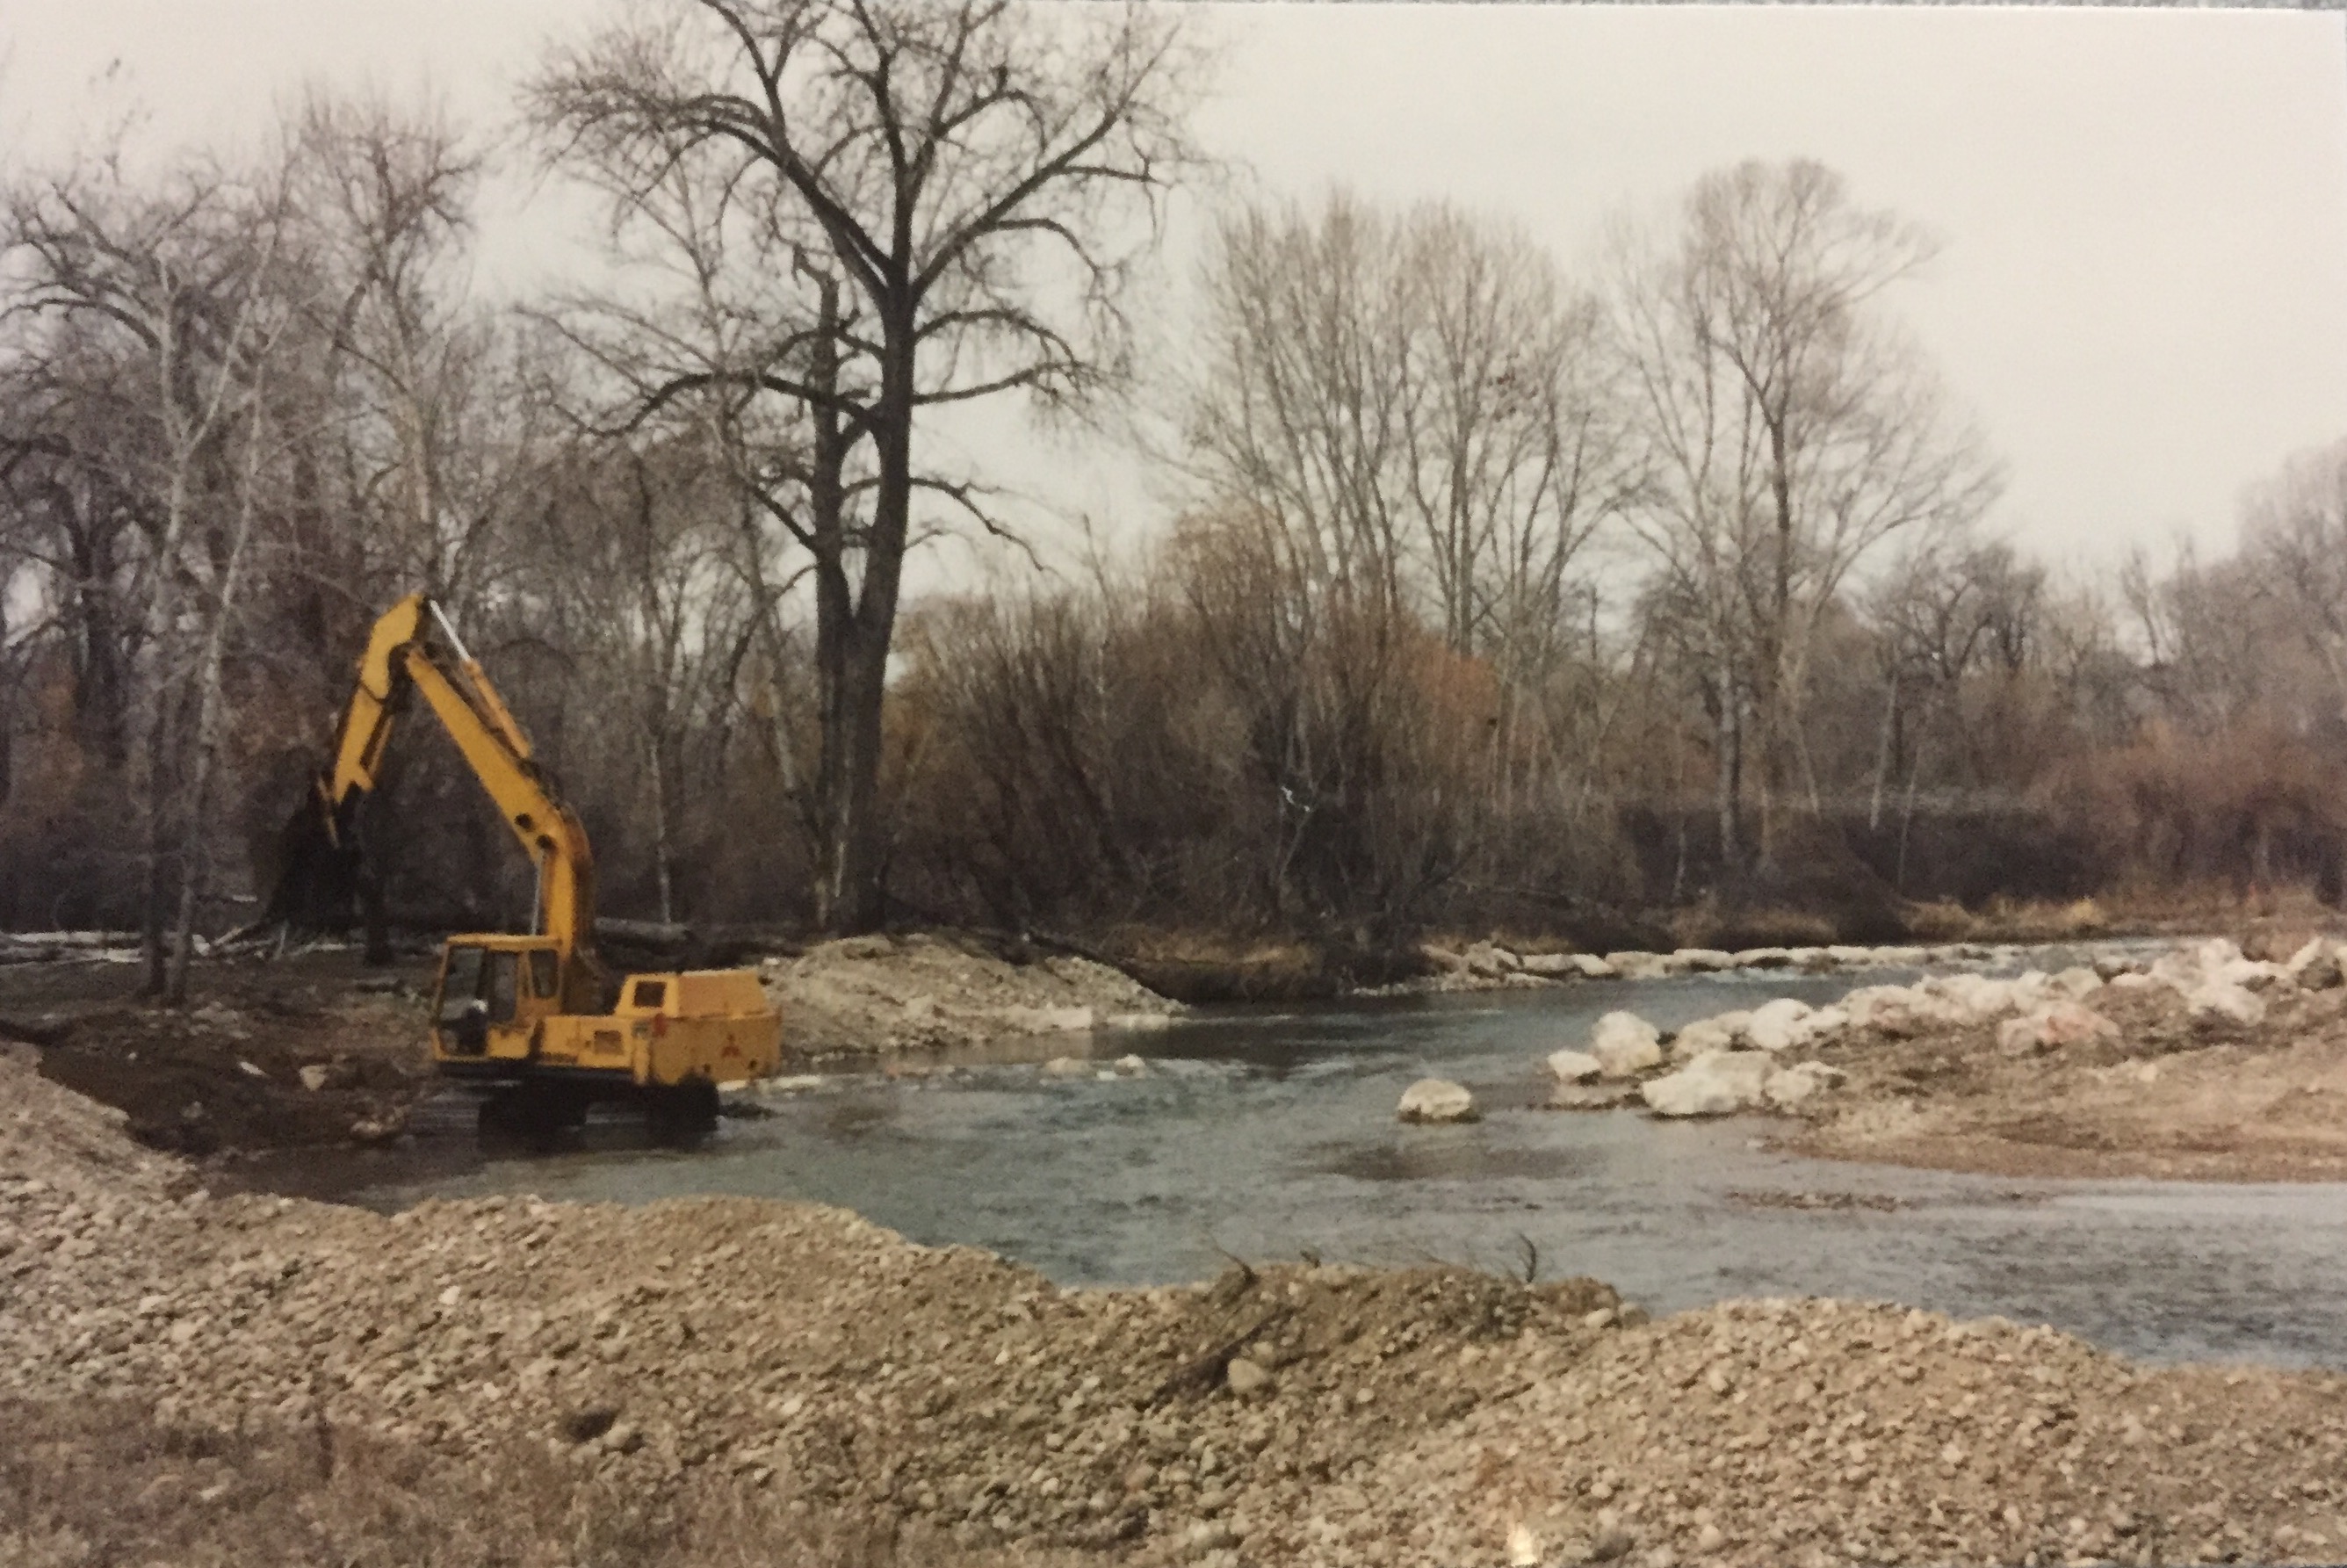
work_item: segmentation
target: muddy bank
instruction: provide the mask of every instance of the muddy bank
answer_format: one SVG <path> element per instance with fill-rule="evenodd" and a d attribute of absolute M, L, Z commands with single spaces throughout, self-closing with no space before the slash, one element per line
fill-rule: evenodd
<path fill-rule="evenodd" d="M 1879 1562 L 2333 1560 L 2347 1539 L 2347 1378 L 2330 1374 L 2135 1368 L 2054 1332 L 1832 1301 L 1737 1303 L 1649 1323 L 1592 1280 L 1533 1284 L 1453 1268 L 1237 1267 L 1205 1286 L 1070 1291 L 982 1252 L 918 1247 L 839 1210 L 754 1200 L 689 1200 L 631 1209 L 499 1199 L 427 1205 L 393 1218 L 291 1200 L 207 1197 L 184 1163 L 129 1143 L 117 1115 L 8 1064 L 0 1136 L 0 1399 L 45 1442 L 15 1446 L 0 1555 L 31 1560 L 67 1487 L 76 1430 L 124 1400 L 172 1439 L 142 1486 L 266 1512 L 274 1454 L 296 1433 L 321 1487 L 371 1450 L 403 1452 L 411 1487 L 462 1472 L 513 1481 L 521 1512 L 580 1490 L 683 1499 L 741 1521 L 862 1519 L 931 1562 L 963 1553 L 1100 1563 Z M 517 1543 L 487 1532 L 465 1561 L 575 1562 L 559 1532 Z M 399 1465 L 365 1473 L 387 1530 L 401 1518 Z"/>
<path fill-rule="evenodd" d="M 51 1080 L 126 1112 L 130 1135 L 151 1146 L 197 1156 L 388 1142 L 399 1136 L 415 1104 L 436 1091 L 424 1042 L 431 968 L 417 963 L 369 970 L 352 953 L 327 951 L 274 963 L 246 961 L 199 964 L 189 1007 L 167 1009 L 138 999 L 138 966 L 77 958 L 0 967 L 0 1040 L 36 1053 L 40 1071 Z"/>

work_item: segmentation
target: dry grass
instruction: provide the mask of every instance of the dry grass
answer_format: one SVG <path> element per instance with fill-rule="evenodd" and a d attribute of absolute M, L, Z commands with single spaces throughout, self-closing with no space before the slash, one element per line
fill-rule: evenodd
<path fill-rule="evenodd" d="M 932 1532 L 825 1513 L 778 1493 L 697 1476 L 647 1491 L 593 1476 L 528 1445 L 513 1445 L 488 1465 L 465 1465 L 439 1453 L 319 1426 L 249 1427 L 234 1431 L 166 1423 L 133 1405 L 0 1404 L 0 1560 L 19 1568 L 79 1568 L 115 1563 L 169 1563 L 180 1568 L 332 1563 L 350 1568 L 1063 1568 L 1079 1558 L 1039 1549 L 969 1550 Z"/>

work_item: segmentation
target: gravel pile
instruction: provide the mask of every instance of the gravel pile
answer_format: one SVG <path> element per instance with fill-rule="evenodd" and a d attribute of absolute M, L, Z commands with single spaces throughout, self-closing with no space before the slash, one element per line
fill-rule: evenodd
<path fill-rule="evenodd" d="M 1160 1026 L 1183 1009 L 1114 968 L 1073 956 L 1024 956 L 1024 962 L 943 937 L 873 935 L 827 942 L 792 960 L 769 960 L 764 970 L 767 989 L 784 1017 L 785 1049 L 804 1058 L 928 1050 L 945 1050 L 1034 1040 L 1046 1054 L 1057 1054 L 1094 1030 L 1125 1030 Z"/>
<path fill-rule="evenodd" d="M 153 1400 L 165 1421 L 231 1428 L 246 1419 L 371 1433 L 487 1464 L 526 1444 L 583 1474 L 651 1487 L 687 1478 L 823 1514 L 881 1511 L 976 1548 L 1011 1542 L 1153 1563 L 1483 1563 L 1589 1561 L 2050 1561 L 2105 1552 L 2139 1562 L 2247 1553 L 2317 1562 L 2347 1552 L 2339 1482 L 2347 1453 L 2347 1380 L 2327 1375 L 2134 1369 L 2055 1334 L 1824 1302 L 1732 1305 L 1651 1324 L 1594 1281 L 1526 1286 L 1452 1268 L 1241 1267 L 1195 1287 L 1062 1291 L 1024 1268 L 967 1248 L 923 1249 L 841 1211 L 753 1200 L 696 1200 L 626 1208 L 499 1199 L 427 1204 L 395 1217 L 283 1199 L 203 1196 L 178 1162 L 129 1143 L 114 1117 L 6 1061 L 0 1071 L 0 1401 Z"/>

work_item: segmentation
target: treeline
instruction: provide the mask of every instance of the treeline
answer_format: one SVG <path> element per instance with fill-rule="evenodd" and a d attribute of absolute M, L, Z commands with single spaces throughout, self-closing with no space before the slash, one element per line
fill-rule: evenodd
<path fill-rule="evenodd" d="M 2337 897 L 2347 703 L 2347 445 L 2300 458 L 2258 492 L 2229 559 L 2061 577 L 1989 530 L 2000 475 L 1891 309 L 1935 241 L 1809 162 L 1722 169 L 1576 277 L 1504 222 L 1440 205 L 1391 211 L 1350 196 L 1233 203 L 1213 231 L 1180 364 L 1140 364 L 1128 281 L 1155 254 L 1157 202 L 1204 165 L 1184 126 L 1201 67 L 1176 12 L 743 2 L 628 20 L 553 55 L 522 94 L 539 157 L 609 200 L 610 279 L 598 289 L 493 309 L 467 288 L 483 146 L 432 117 L 313 97 L 243 164 L 188 152 L 9 170 L 0 213 L 0 924 L 145 927 L 157 986 L 170 990 L 197 935 L 249 921 L 374 615 L 405 591 L 434 593 L 505 690 L 589 824 L 612 915 L 860 929 L 897 918 L 1076 933 L 1119 927 L 1308 936 L 1373 950 L 1430 926 L 1590 931 L 1675 907 L 1789 912 L 1846 935 L 1888 934 L 1917 902 L 2302 882 Z M 945 405 L 1005 396 L 1070 410 L 1134 396 L 1174 412 L 1151 461 L 1189 500 L 1081 571 L 1008 569 L 977 589 L 899 603 L 906 557 L 937 531 L 1004 531 L 984 469 L 948 466 L 928 436 Z M 425 927 L 526 920 L 531 874 L 439 738 L 413 723 L 364 827 L 395 916 Z"/>

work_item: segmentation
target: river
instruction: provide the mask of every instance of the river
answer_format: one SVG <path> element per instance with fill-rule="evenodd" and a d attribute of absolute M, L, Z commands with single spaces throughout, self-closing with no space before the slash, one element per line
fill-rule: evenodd
<path fill-rule="evenodd" d="M 454 1102 L 425 1122 L 422 1153 L 350 1173 L 341 1196 L 386 1209 L 428 1198 L 532 1191 L 550 1199 L 635 1202 L 697 1194 L 753 1194 L 846 1205 L 924 1244 L 972 1244 L 1024 1262 L 1069 1285 L 1195 1280 L 1234 1257 L 1398 1263 L 1430 1260 L 1604 1278 L 1657 1314 L 1737 1296 L 1834 1295 L 2056 1325 L 2138 1358 L 2347 1367 L 2347 1186 L 2017 1181 L 1795 1159 L 1761 1149 L 1767 1121 L 1659 1123 L 1634 1112 L 1563 1112 L 1540 1109 L 1546 1052 L 1582 1041 L 1600 1011 L 1627 1007 L 1665 1028 L 1784 994 L 1822 1004 L 1857 984 L 1913 977 L 1721 976 L 1210 1014 L 1160 1032 L 1098 1037 L 1102 1057 L 1134 1051 L 1149 1063 L 1142 1076 L 1055 1078 L 1030 1063 L 974 1062 L 925 1079 L 849 1073 L 771 1103 L 767 1118 L 728 1122 L 697 1150 L 656 1149 L 626 1120 L 598 1121 L 573 1149 L 524 1157 L 483 1158 Z M 1466 1083 L 1486 1114 L 1473 1125 L 1405 1127 L 1392 1114 L 1403 1087 L 1430 1074 Z"/>

